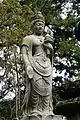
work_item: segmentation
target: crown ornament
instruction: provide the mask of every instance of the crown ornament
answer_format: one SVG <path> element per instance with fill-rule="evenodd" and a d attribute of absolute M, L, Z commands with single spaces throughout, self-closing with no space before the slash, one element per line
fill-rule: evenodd
<path fill-rule="evenodd" d="M 36 13 L 36 14 L 32 16 L 31 21 L 31 25 L 35 24 L 37 22 L 41 22 L 45 23 L 45 21 L 44 17 L 40 11 Z"/>

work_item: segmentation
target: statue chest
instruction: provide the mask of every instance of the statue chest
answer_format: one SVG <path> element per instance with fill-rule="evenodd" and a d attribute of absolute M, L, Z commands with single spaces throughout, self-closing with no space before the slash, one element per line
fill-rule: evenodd
<path fill-rule="evenodd" d="M 32 44 L 35 46 L 38 46 L 43 44 L 44 42 L 44 37 L 42 36 L 34 36 L 32 40 Z"/>

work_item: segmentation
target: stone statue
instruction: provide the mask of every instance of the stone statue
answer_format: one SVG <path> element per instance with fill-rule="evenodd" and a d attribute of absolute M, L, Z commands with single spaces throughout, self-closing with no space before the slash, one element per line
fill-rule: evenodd
<path fill-rule="evenodd" d="M 53 39 L 49 36 L 43 36 L 44 29 L 45 25 L 45 21 L 43 15 L 42 16 L 41 12 L 39 12 L 32 17 L 31 27 L 33 34 L 28 36 L 24 37 L 22 45 L 22 54 L 25 68 L 26 78 L 26 89 L 24 98 L 23 103 L 23 108 L 22 106 L 23 111 L 23 118 L 20 120 L 26 120 L 29 118 L 27 117 L 25 118 L 24 116 L 44 116 L 53 115 L 52 97 L 52 60 L 51 62 L 52 58 L 53 48 L 52 43 L 53 45 Z"/>

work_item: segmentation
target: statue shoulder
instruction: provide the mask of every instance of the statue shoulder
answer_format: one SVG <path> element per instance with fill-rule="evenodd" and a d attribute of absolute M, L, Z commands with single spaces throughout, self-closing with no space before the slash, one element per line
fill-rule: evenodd
<path fill-rule="evenodd" d="M 25 45 L 29 46 L 32 40 L 32 35 L 31 35 L 24 37 L 22 43 L 22 45 Z"/>

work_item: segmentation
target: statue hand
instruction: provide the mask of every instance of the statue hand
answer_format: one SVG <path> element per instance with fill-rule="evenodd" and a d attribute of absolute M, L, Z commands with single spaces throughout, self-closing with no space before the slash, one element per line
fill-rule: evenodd
<path fill-rule="evenodd" d="M 33 77 L 33 69 L 29 64 L 27 67 L 27 74 L 29 79 L 32 79 Z"/>

